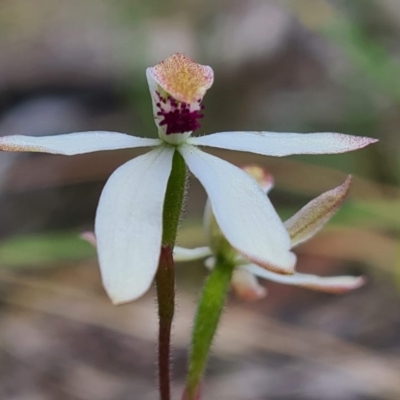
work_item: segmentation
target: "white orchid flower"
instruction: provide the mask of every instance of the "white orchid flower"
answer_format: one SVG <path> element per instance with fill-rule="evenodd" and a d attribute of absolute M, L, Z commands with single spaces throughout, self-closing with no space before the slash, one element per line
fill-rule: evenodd
<path fill-rule="evenodd" d="M 162 214 L 167 182 L 170 175 L 173 156 L 176 151 L 181 154 L 190 170 L 203 185 L 209 197 L 216 220 L 230 244 L 242 254 L 266 268 L 284 274 L 293 274 L 295 256 L 290 251 L 290 238 L 273 207 L 255 181 L 240 169 L 227 162 L 200 150 L 199 145 L 250 152 L 272 156 L 299 154 L 341 153 L 361 148 L 375 142 L 375 139 L 332 133 L 317 133 L 309 134 L 262 132 L 224 132 L 198 137 L 191 137 L 192 132 L 200 127 L 199 121 L 203 116 L 202 98 L 213 83 L 213 71 L 211 67 L 198 64 L 181 54 L 174 54 L 159 64 L 146 70 L 159 139 L 152 139 L 132 136 L 123 133 L 102 131 L 80 132 L 47 137 L 9 136 L 0 138 L 0 150 L 40 152 L 68 155 L 129 148 L 150 147 L 152 150 L 127 162 L 116 170 L 108 180 L 101 195 L 96 215 L 95 226 L 99 261 L 103 284 L 111 300 L 118 305 L 136 299 L 148 290 L 157 270 L 162 238 Z"/>
<path fill-rule="evenodd" d="M 187 249 L 176 246 L 174 250 L 174 261 L 188 261 L 206 257 L 205 264 L 210 270 L 214 267 L 216 255 L 227 254 L 228 257 L 233 257 L 236 262 L 236 268 L 233 273 L 231 285 L 237 295 L 246 300 L 256 300 L 266 296 L 266 289 L 259 283 L 257 278 L 262 278 L 279 283 L 298 286 L 330 293 L 342 293 L 359 287 L 365 282 L 363 277 L 344 276 L 330 277 L 321 277 L 314 275 L 295 272 L 291 275 L 284 275 L 270 271 L 258 265 L 235 251 L 225 239 L 212 213 L 210 205 L 208 202 L 204 214 L 204 223 L 209 240 L 211 246 L 192 249 Z M 349 190 L 351 179 L 350 175 L 343 184 L 330 191 L 324 193 L 310 202 L 288 220 L 284 224 L 290 236 L 292 248 L 314 236 L 336 212 L 343 202 Z M 256 166 L 251 166 L 243 169 L 254 177 L 266 194 L 273 186 L 273 178 L 261 168 Z"/>

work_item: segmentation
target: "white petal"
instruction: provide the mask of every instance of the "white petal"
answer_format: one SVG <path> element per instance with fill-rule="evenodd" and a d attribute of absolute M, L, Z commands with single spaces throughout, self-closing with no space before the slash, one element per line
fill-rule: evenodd
<path fill-rule="evenodd" d="M 287 276 L 268 271 L 253 264 L 248 264 L 240 267 L 259 277 L 267 279 L 279 283 L 298 286 L 318 291 L 341 294 L 360 287 L 365 283 L 365 279 L 362 277 L 347 276 L 327 277 L 322 277 L 310 274 L 294 273 L 293 275 Z"/>
<path fill-rule="evenodd" d="M 211 255 L 212 253 L 210 248 L 208 247 L 200 247 L 192 249 L 183 248 L 183 247 L 176 246 L 175 245 L 173 254 L 175 262 L 181 262 L 197 260 Z"/>
<path fill-rule="evenodd" d="M 250 272 L 242 268 L 237 268 L 233 273 L 232 278 L 231 285 L 237 296 L 244 300 L 249 301 L 253 301 L 258 300 L 266 296 L 267 292 L 265 288 L 260 284 L 255 276 Z"/>
<path fill-rule="evenodd" d="M 40 152 L 67 155 L 74 155 L 99 151 L 141 147 L 156 146 L 162 143 L 159 139 L 154 139 L 142 138 L 121 133 L 116 132 L 98 131 L 91 131 L 89 132 L 82 132 L 40 137 L 17 135 L 0 137 L 0 150 L 7 151 L 17 151 Z"/>
<path fill-rule="evenodd" d="M 309 134 L 295 133 L 261 132 L 239 132 L 222 132 L 204 136 L 189 138 L 187 142 L 194 145 L 208 146 L 226 149 L 249 152 L 271 156 L 284 156 L 296 154 L 322 154 L 341 153 L 362 148 L 372 143 L 377 142 L 377 139 L 348 135 L 337 133 L 307 133 Z"/>
<path fill-rule="evenodd" d="M 171 169 L 174 150 L 168 147 L 160 147 L 134 159 L 126 163 L 115 171 L 108 180 L 102 193 L 96 215 L 95 230 L 100 267 L 103 283 L 106 290 L 113 303 L 120 304 L 136 299 L 149 289 L 157 269 L 161 247 L 163 206 L 167 183 Z"/>
<path fill-rule="evenodd" d="M 216 157 L 203 152 L 193 146 L 183 145 L 179 149 L 189 168 L 204 186 L 210 200 L 215 217 L 220 228 L 231 245 L 248 258 L 266 268 L 272 269 L 278 272 L 289 274 L 293 272 L 296 257 L 290 251 L 290 238 L 284 226 L 269 200 L 260 187 L 247 173 L 227 162 Z"/>
<path fill-rule="evenodd" d="M 349 190 L 352 177 L 349 175 L 345 182 L 341 185 L 331 190 L 324 193 L 311 201 L 285 222 L 285 226 L 289 233 L 293 247 L 309 239 L 317 233 L 329 220 L 338 210 L 343 203 Z"/>

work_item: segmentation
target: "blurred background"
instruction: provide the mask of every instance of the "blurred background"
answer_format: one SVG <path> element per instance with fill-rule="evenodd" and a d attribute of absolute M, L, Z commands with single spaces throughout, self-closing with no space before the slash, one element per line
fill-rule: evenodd
<path fill-rule="evenodd" d="M 400 310 L 399 283 L 400 181 L 398 133 L 400 125 L 400 2 L 396 0 L 209 0 L 150 0 L 0 0 L 0 134 L 45 135 L 87 130 L 113 130 L 149 137 L 156 135 L 144 69 L 178 51 L 214 68 L 216 82 L 205 98 L 206 116 L 200 133 L 230 130 L 263 130 L 291 132 L 334 131 L 380 138 L 379 143 L 357 152 L 341 155 L 271 158 L 224 151 L 213 152 L 237 165 L 258 162 L 275 176 L 276 186 L 270 197 L 283 218 L 292 214 L 313 197 L 342 183 L 349 172 L 355 175 L 349 199 L 327 228 L 311 241 L 297 249 L 300 271 L 324 275 L 365 274 L 367 285 L 341 297 L 265 282 L 269 295 L 257 303 L 245 303 L 231 295 L 212 354 L 207 374 L 204 399 L 259 400 L 375 400 L 400 399 Z M 113 170 L 140 151 L 123 150 L 70 157 L 36 154 L 0 153 L 0 398 L 18 400 L 94 400 L 157 399 L 155 356 L 157 325 L 153 290 L 136 302 L 119 308 L 111 305 L 102 288 L 94 249 L 78 237 L 82 231 L 92 229 L 97 202 L 104 183 Z M 173 339 L 174 351 L 175 399 L 179 398 L 184 381 L 190 329 L 197 298 L 207 272 L 201 263 L 178 265 L 177 308 Z M 200 221 L 206 194 L 194 178 L 178 244 L 192 246 L 206 244 Z"/>

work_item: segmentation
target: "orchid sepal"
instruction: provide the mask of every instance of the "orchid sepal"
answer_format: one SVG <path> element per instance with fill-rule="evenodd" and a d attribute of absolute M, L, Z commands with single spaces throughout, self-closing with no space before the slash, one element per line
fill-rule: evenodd
<path fill-rule="evenodd" d="M 274 282 L 302 287 L 316 291 L 334 294 L 341 294 L 358 288 L 364 285 L 366 281 L 365 277 L 361 276 L 343 276 L 323 277 L 315 275 L 299 273 L 297 272 L 290 276 L 288 276 L 277 274 L 259 267 L 258 265 L 252 264 L 248 264 L 241 267 L 255 276 L 269 280 Z"/>
<path fill-rule="evenodd" d="M 248 152 L 269 156 L 279 157 L 300 154 L 335 154 L 357 150 L 367 146 L 378 141 L 378 139 L 329 132 L 317 133 L 299 133 L 267 132 L 234 131 L 230 132 L 219 132 L 204 136 L 194 137 L 188 138 L 187 143 L 197 146 L 207 146 L 218 148 Z"/>
<path fill-rule="evenodd" d="M 331 190 L 324 193 L 311 201 L 284 223 L 284 224 L 290 235 L 292 248 L 306 241 L 315 235 L 332 217 L 340 208 L 348 194 L 352 180 L 352 176 L 350 174 L 343 184 Z"/>
<path fill-rule="evenodd" d="M 88 153 L 102 151 L 144 147 L 155 147 L 162 144 L 161 139 L 151 139 L 138 137 L 117 132 L 101 131 L 91 131 L 87 132 L 77 132 L 73 133 L 49 136 L 34 136 L 16 135 L 0 137 L 0 151 L 20 152 L 24 151 L 66 155 L 68 156 Z"/>

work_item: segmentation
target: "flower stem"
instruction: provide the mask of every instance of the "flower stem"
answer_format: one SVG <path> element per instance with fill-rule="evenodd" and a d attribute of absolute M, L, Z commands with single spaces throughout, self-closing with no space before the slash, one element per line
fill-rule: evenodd
<path fill-rule="evenodd" d="M 185 393 L 182 400 L 200 400 L 200 385 L 213 339 L 215 335 L 225 302 L 233 272 L 235 265 L 234 261 L 222 256 L 218 256 L 214 268 L 207 279 L 203 289 L 198 307 L 192 334 L 192 345 L 189 360 L 189 368 Z"/>
<path fill-rule="evenodd" d="M 170 400 L 170 350 L 171 326 L 174 314 L 175 300 L 174 302 L 175 288 L 175 272 L 172 249 L 170 246 L 162 246 L 160 257 L 159 266 L 156 276 L 156 283 L 158 304 L 159 326 L 158 351 L 159 382 L 160 400 Z"/>
<path fill-rule="evenodd" d="M 159 325 L 158 359 L 159 369 L 159 388 L 161 400 L 170 400 L 170 353 L 171 327 L 174 314 L 175 302 L 175 267 L 173 257 L 173 251 L 186 188 L 186 166 L 181 155 L 176 151 L 174 155 L 172 169 L 167 186 L 163 214 L 163 229 L 162 246 L 161 250 L 158 270 L 156 275 L 157 301 L 158 305 Z"/>
<path fill-rule="evenodd" d="M 186 165 L 182 157 L 178 151 L 175 151 L 173 159 L 172 169 L 167 186 L 163 212 L 163 231 L 162 242 L 163 246 L 169 246 L 173 249 L 176 239 L 184 198 L 186 190 L 186 175 L 187 177 Z"/>

